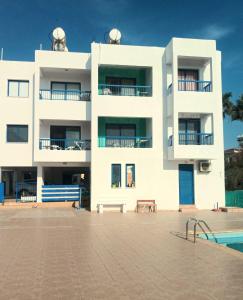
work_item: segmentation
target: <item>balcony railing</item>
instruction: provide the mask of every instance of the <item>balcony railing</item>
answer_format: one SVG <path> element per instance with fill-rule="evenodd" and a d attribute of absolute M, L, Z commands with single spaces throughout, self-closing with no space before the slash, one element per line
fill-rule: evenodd
<path fill-rule="evenodd" d="M 178 80 L 178 90 L 181 91 L 188 91 L 205 92 L 211 92 L 212 90 L 212 85 L 211 81 L 190 80 Z"/>
<path fill-rule="evenodd" d="M 16 185 L 16 202 L 31 202 L 36 201 L 37 183 L 34 181 L 27 180 L 23 182 L 17 182 Z"/>
<path fill-rule="evenodd" d="M 128 148 L 151 148 L 152 146 L 152 138 L 148 137 L 141 137 L 135 136 L 137 137 L 115 136 L 99 136 L 98 141 L 98 146 L 101 147 L 109 147 Z"/>
<path fill-rule="evenodd" d="M 182 145 L 212 145 L 213 143 L 213 134 L 207 133 L 179 133 L 179 144 Z"/>
<path fill-rule="evenodd" d="M 91 140 L 87 140 L 69 139 L 55 139 L 45 138 L 41 138 L 39 144 L 39 148 L 42 150 L 90 150 L 91 148 Z"/>
<path fill-rule="evenodd" d="M 151 86 L 125 85 L 116 85 L 104 84 L 100 84 L 98 85 L 99 95 L 106 95 L 125 96 L 140 96 L 145 97 L 152 96 L 152 88 Z"/>
<path fill-rule="evenodd" d="M 86 91 L 70 90 L 49 90 L 41 89 L 39 93 L 39 99 L 42 100 L 62 100 L 81 101 L 90 101 L 90 97 L 91 93 L 90 91 Z"/>

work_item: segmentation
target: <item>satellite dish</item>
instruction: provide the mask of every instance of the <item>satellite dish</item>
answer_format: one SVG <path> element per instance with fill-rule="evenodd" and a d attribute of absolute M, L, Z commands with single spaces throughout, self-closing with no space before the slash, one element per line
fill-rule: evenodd
<path fill-rule="evenodd" d="M 68 49 L 66 45 L 66 36 L 64 30 L 60 27 L 58 27 L 53 30 L 52 35 L 53 39 L 52 40 L 52 50 L 57 51 L 68 51 Z"/>
<path fill-rule="evenodd" d="M 121 37 L 121 33 L 118 29 L 114 28 L 109 32 L 109 37 L 111 45 L 112 44 L 120 44 Z"/>
<path fill-rule="evenodd" d="M 65 34 L 64 30 L 60 27 L 58 27 L 54 29 L 52 33 L 54 41 L 55 40 L 60 41 L 65 39 Z"/>

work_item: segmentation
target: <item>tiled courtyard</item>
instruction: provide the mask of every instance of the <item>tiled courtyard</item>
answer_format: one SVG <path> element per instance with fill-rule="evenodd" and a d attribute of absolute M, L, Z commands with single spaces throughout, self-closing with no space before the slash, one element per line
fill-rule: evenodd
<path fill-rule="evenodd" d="M 176 236 L 178 232 L 184 232 L 186 219 L 195 213 L 159 212 L 155 214 L 139 214 L 131 213 L 123 214 L 110 212 L 99 215 L 87 212 L 78 212 L 71 208 L 48 208 L 14 209 L 0 209 L 0 299 L 70 299 L 163 299 L 167 300 L 192 299 L 200 300 L 205 299 L 243 299 L 243 254 L 232 250 L 203 241 L 194 244 Z M 206 220 L 213 230 L 243 229 L 243 213 L 216 213 L 203 211 L 196 213 L 197 216 Z"/>

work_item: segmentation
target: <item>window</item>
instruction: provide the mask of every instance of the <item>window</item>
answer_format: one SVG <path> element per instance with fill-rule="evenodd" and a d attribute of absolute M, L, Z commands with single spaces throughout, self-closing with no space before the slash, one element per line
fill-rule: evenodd
<path fill-rule="evenodd" d="M 133 147 L 135 146 L 136 138 L 136 125 L 134 124 L 106 124 L 106 147 Z"/>
<path fill-rule="evenodd" d="M 80 83 L 75 83 L 57 82 L 51 82 L 51 85 L 52 99 L 67 100 L 80 100 L 80 94 L 81 88 Z"/>
<path fill-rule="evenodd" d="M 136 91 L 135 85 L 136 87 L 136 78 L 129 78 L 111 77 L 106 77 L 106 83 L 109 87 L 113 95 L 133 96 L 134 96 Z"/>
<path fill-rule="evenodd" d="M 7 142 L 11 142 L 22 143 L 28 142 L 28 125 L 7 125 Z"/>
<path fill-rule="evenodd" d="M 8 83 L 8 96 L 13 97 L 28 97 L 29 95 L 29 81 L 10 80 L 9 80 Z"/>
<path fill-rule="evenodd" d="M 126 164 L 126 187 L 132 188 L 130 187 L 135 187 L 135 165 L 133 164 Z"/>
<path fill-rule="evenodd" d="M 50 128 L 50 132 L 51 144 L 55 145 L 57 144 L 63 148 L 64 148 L 71 146 L 75 146 L 77 142 L 79 142 L 81 138 L 81 128 L 77 126 L 52 126 L 51 124 Z"/>
<path fill-rule="evenodd" d="M 111 181 L 112 179 L 111 186 L 113 188 L 117 188 L 121 187 L 121 164 L 112 164 L 111 169 L 111 177 L 112 175 Z"/>

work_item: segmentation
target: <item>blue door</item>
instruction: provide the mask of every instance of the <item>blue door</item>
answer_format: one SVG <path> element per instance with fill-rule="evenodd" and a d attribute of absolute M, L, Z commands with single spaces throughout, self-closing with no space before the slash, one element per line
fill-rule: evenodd
<path fill-rule="evenodd" d="M 194 182 L 193 165 L 189 164 L 180 164 L 179 167 L 179 200 L 180 204 L 185 205 L 190 205 L 194 204 Z"/>
<path fill-rule="evenodd" d="M 4 203 L 4 183 L 2 182 L 0 182 L 0 203 Z"/>

